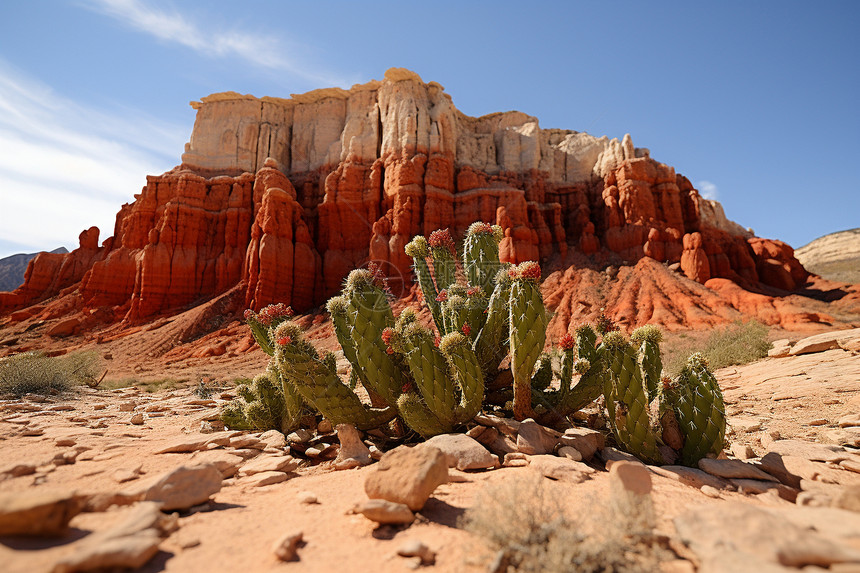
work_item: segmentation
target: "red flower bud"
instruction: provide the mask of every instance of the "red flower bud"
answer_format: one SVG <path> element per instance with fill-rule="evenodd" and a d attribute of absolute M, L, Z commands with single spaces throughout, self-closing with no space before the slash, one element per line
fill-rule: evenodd
<path fill-rule="evenodd" d="M 571 350 L 574 346 L 574 340 L 572 336 L 568 333 L 564 334 L 559 341 L 559 346 L 564 350 Z"/>
<path fill-rule="evenodd" d="M 469 336 L 471 332 L 471 328 L 467 321 L 462 325 L 461 331 L 462 331 L 464 335 Z"/>

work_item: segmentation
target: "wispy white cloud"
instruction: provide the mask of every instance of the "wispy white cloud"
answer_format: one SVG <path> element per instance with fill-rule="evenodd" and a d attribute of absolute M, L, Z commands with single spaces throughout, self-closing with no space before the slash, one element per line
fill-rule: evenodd
<path fill-rule="evenodd" d="M 697 188 L 703 198 L 711 200 L 718 200 L 718 189 L 717 185 L 709 181 L 704 180 L 697 183 Z"/>
<path fill-rule="evenodd" d="M 100 228 L 102 240 L 112 234 L 116 214 L 123 202 L 129 202 L 145 184 L 145 174 L 161 173 L 178 163 L 190 126 L 171 125 L 136 110 L 125 107 L 109 111 L 83 106 L 54 92 L 50 87 L 15 69 L 0 59 L 0 257 L 24 250 L 51 250 L 61 245 L 76 248 L 78 233 L 94 224 Z"/>
<path fill-rule="evenodd" d="M 236 57 L 262 68 L 292 73 L 304 79 L 329 85 L 344 85 L 343 79 L 304 65 L 287 56 L 289 50 L 279 38 L 262 34 L 259 29 L 242 31 L 234 28 L 214 29 L 203 26 L 178 10 L 158 7 L 143 0 L 83 0 L 81 5 L 163 41 L 178 44 L 193 50 L 206 57 Z"/>

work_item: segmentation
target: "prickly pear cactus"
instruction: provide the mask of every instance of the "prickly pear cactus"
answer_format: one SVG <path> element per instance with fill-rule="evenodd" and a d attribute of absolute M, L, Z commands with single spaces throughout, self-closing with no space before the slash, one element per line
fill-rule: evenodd
<path fill-rule="evenodd" d="M 220 418 L 228 429 L 265 431 L 275 429 L 288 434 L 298 427 L 304 411 L 302 399 L 291 387 L 283 385 L 280 377 L 271 362 L 267 371 L 256 376 L 250 385 L 240 385 L 237 389 L 238 397 L 225 407 Z"/>
<path fill-rule="evenodd" d="M 274 354 L 274 347 L 271 341 L 270 334 L 271 330 L 275 328 L 283 322 L 291 319 L 294 314 L 292 308 L 281 303 L 265 306 L 258 314 L 250 309 L 245 310 L 244 317 L 254 338 L 264 352 L 270 356 Z"/>
<path fill-rule="evenodd" d="M 716 379 L 708 368 L 707 362 L 701 354 L 697 353 L 690 356 L 686 365 L 677 378 L 673 403 L 681 431 L 684 436 L 684 443 L 680 453 L 683 464 L 695 467 L 699 459 L 711 455 L 718 455 L 725 445 L 726 416 L 723 396 Z"/>
<path fill-rule="evenodd" d="M 546 330 L 548 322 L 539 286 L 541 271 L 537 262 L 527 261 L 510 270 L 512 281 L 509 302 L 511 365 L 514 389 L 513 402 L 513 412 L 516 419 L 520 420 L 534 416 L 531 399 L 531 380 L 535 364 L 543 349 L 546 339 Z"/>
<path fill-rule="evenodd" d="M 602 344 L 606 350 L 606 375 L 604 383 L 604 393 L 610 424 L 616 439 L 623 449 L 649 463 L 663 463 L 663 458 L 659 451 L 656 435 L 649 416 L 649 403 L 642 376 L 642 372 L 637 361 L 637 352 L 620 332 L 614 331 L 605 335 Z"/>
<path fill-rule="evenodd" d="M 452 431 L 455 425 L 468 421 L 479 412 L 482 404 L 484 388 L 483 376 L 469 340 L 464 334 L 456 333 L 447 334 L 438 341 L 434 341 L 432 334 L 418 322 L 414 311 L 407 309 L 401 313 L 394 328 L 384 332 L 384 339 L 393 353 L 402 356 L 411 373 L 413 382 L 405 386 L 403 395 L 397 401 L 398 410 L 407 425 L 425 437 Z M 461 399 L 457 403 L 458 392 Z"/>
<path fill-rule="evenodd" d="M 499 244 L 504 235 L 500 226 L 481 222 L 475 222 L 469 227 L 464 244 L 463 263 L 467 280 L 470 285 L 481 287 L 485 293 L 491 293 L 494 287 L 495 277 L 500 267 L 499 258 Z"/>
<path fill-rule="evenodd" d="M 646 388 L 649 401 L 654 400 L 657 396 L 663 369 L 659 344 L 662 340 L 662 333 L 656 325 L 645 325 L 635 330 L 631 335 L 631 343 L 639 348 L 639 362 Z"/>
<path fill-rule="evenodd" d="M 280 325 L 273 333 L 275 348 L 274 360 L 280 374 L 286 381 L 292 384 L 305 401 L 311 404 L 333 424 L 346 423 L 352 424 L 361 429 L 369 429 L 377 427 L 391 420 L 396 414 L 394 408 L 376 409 L 366 406 L 350 388 L 342 382 L 338 376 L 333 355 L 320 357 L 312 345 L 305 339 L 301 330 L 295 323 L 287 322 Z"/>
<path fill-rule="evenodd" d="M 456 257 L 456 247 L 448 229 L 434 231 L 430 236 L 429 241 L 429 245 L 433 261 L 433 269 L 435 278 L 436 286 L 439 291 L 447 289 L 452 285 L 456 283 L 457 262 Z"/>

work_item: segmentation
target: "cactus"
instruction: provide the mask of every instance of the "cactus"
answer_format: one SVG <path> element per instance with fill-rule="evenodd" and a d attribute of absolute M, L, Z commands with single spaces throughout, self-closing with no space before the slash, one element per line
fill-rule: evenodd
<path fill-rule="evenodd" d="M 625 450 L 650 463 L 661 463 L 663 459 L 659 451 L 656 436 L 649 417 L 649 404 L 642 377 L 642 372 L 637 362 L 637 352 L 620 332 L 614 331 L 605 335 L 602 345 L 606 348 L 606 376 L 604 382 L 604 393 L 610 424 L 617 441 Z"/>
<path fill-rule="evenodd" d="M 397 414 L 393 408 L 377 409 L 371 408 L 362 403 L 358 396 L 343 383 L 337 375 L 333 355 L 329 354 L 321 358 L 315 349 L 304 337 L 299 327 L 290 321 L 282 324 L 272 333 L 275 344 L 274 360 L 279 372 L 288 382 L 292 384 L 305 401 L 311 404 L 333 424 L 350 423 L 361 429 L 368 429 L 377 427 L 392 419 Z"/>
<path fill-rule="evenodd" d="M 697 353 L 690 356 L 687 363 L 677 378 L 677 390 L 671 400 L 677 417 L 679 427 L 684 437 L 684 443 L 680 453 L 682 463 L 695 467 L 699 459 L 711 455 L 718 455 L 725 445 L 726 416 L 722 393 L 714 376 L 708 369 L 706 360 L 701 354 Z"/>
<path fill-rule="evenodd" d="M 543 349 L 546 337 L 547 319 L 539 287 L 541 270 L 537 263 L 528 261 L 510 270 L 512 281 L 509 302 L 511 364 L 514 389 L 513 405 L 514 417 L 519 420 L 534 416 L 531 402 L 531 379 L 535 363 Z"/>
<path fill-rule="evenodd" d="M 278 325 L 285 321 L 290 319 L 294 314 L 292 308 L 281 303 L 266 306 L 257 313 L 250 309 L 245 310 L 244 317 L 251 331 L 252 335 L 265 353 L 272 357 L 274 351 L 274 347 L 271 342 L 269 334 L 271 329 L 277 328 Z"/>
<path fill-rule="evenodd" d="M 503 236 L 501 227 L 480 222 L 476 222 L 469 227 L 464 245 L 463 261 L 465 274 L 469 284 L 481 287 L 486 293 L 493 292 L 495 277 L 500 265 L 499 258 L 499 244 Z"/>
<path fill-rule="evenodd" d="M 429 238 L 429 245 L 433 261 L 433 268 L 437 289 L 440 291 L 447 289 L 452 285 L 456 283 L 456 272 L 457 268 L 456 249 L 448 229 L 434 231 Z"/>
<path fill-rule="evenodd" d="M 304 411 L 302 399 L 288 386 L 284 386 L 271 361 L 267 371 L 256 376 L 250 385 L 239 385 L 238 390 L 239 396 L 230 403 L 222 412 L 221 419 L 227 428 L 265 431 L 273 429 L 288 433 L 297 428 Z"/>
<path fill-rule="evenodd" d="M 448 366 L 444 357 L 434 343 L 432 334 L 415 319 L 414 311 L 407 309 L 401 314 L 393 331 L 388 337 L 390 346 L 395 352 L 403 356 L 411 374 L 417 390 L 432 414 L 436 417 L 443 427 L 449 428 L 454 426 L 454 413 L 455 401 L 454 384 L 448 372 Z M 407 417 L 406 422 L 411 425 Z"/>
<path fill-rule="evenodd" d="M 565 414 L 577 411 L 595 400 L 604 390 L 602 379 L 604 367 L 603 361 L 605 352 L 604 346 L 596 346 L 597 335 L 592 327 L 585 325 L 575 329 L 575 359 L 572 366 L 573 370 L 580 375 L 578 383 L 569 390 L 562 400 L 563 410 Z M 563 377 L 563 382 L 570 379 Z"/>
<path fill-rule="evenodd" d="M 725 442 L 725 416 L 721 391 L 703 359 L 695 355 L 676 379 L 663 378 L 659 329 L 651 325 L 638 329 L 627 339 L 601 309 L 596 328 L 585 325 L 559 339 L 559 372 L 553 371 L 553 354 L 544 352 L 548 319 L 540 291 L 540 265 L 531 261 L 515 266 L 499 263 L 500 227 L 477 222 L 470 227 L 462 249 L 462 267 L 449 230 L 434 231 L 428 240 L 418 235 L 404 249 L 413 260 L 416 276 L 439 335 L 423 325 L 414 310 L 406 308 L 395 321 L 384 280 L 374 269 L 352 271 L 340 296 L 332 297 L 327 306 L 338 342 L 352 367 L 348 384 L 339 378 L 333 353 L 319 354 L 289 319 L 293 312 L 283 304 L 245 313 L 251 331 L 263 350 L 273 356 L 269 372 L 238 388 L 239 397 L 222 412 L 226 425 L 237 428 L 293 427 L 309 406 L 316 409 L 334 423 L 351 423 L 362 429 L 376 428 L 398 415 L 409 428 L 426 437 L 451 431 L 475 416 L 487 404 L 511 409 L 518 420 L 537 415 L 554 421 L 580 409 L 603 393 L 613 434 L 619 446 L 648 462 L 661 463 L 679 456 L 683 464 L 695 465 L 699 458 L 719 452 Z M 368 392 L 373 405 L 365 404 L 354 391 L 360 383 Z M 509 352 L 511 370 L 499 370 Z M 402 425 L 391 424 L 391 431 L 402 431 Z"/>
<path fill-rule="evenodd" d="M 385 333 L 385 338 L 393 352 L 403 356 L 414 381 L 414 386 L 407 385 L 397 403 L 400 413 L 407 425 L 426 437 L 451 431 L 455 425 L 469 420 L 479 412 L 482 404 L 484 388 L 483 377 L 476 357 L 465 334 L 451 333 L 442 338 L 437 347 L 430 332 L 417 321 L 414 311 L 406 309 L 401 314 L 394 328 Z M 455 383 L 459 387 L 460 403 L 456 401 Z"/>
<path fill-rule="evenodd" d="M 434 282 L 430 269 L 427 263 L 427 259 L 430 255 L 429 245 L 425 237 L 417 235 L 405 247 L 405 253 L 413 259 L 414 268 L 425 302 L 430 310 L 436 327 L 441 333 L 443 324 L 440 304 L 438 299 L 439 293 Z"/>
<path fill-rule="evenodd" d="M 449 371 L 458 387 L 461 398 L 460 402 L 455 408 L 454 419 L 456 423 L 463 423 L 473 418 L 481 410 L 485 387 L 483 373 L 470 341 L 467 335 L 458 333 L 451 333 L 441 338 L 439 348 L 449 366 Z"/>
<path fill-rule="evenodd" d="M 388 302 L 386 293 L 377 282 L 379 278 L 369 271 L 360 269 L 351 272 L 347 279 L 344 295 L 349 302 L 346 312 L 351 334 L 351 338 L 355 346 L 355 353 L 353 365 L 361 370 L 369 388 L 378 394 L 390 405 L 395 404 L 406 381 L 400 366 L 393 361 L 381 337 L 384 329 L 394 325 L 393 313 Z"/>
<path fill-rule="evenodd" d="M 631 342 L 639 347 L 639 362 L 646 388 L 649 401 L 656 398 L 662 374 L 662 363 L 659 345 L 662 340 L 662 334 L 659 328 L 653 325 L 646 325 L 635 330 L 631 335 Z"/>
<path fill-rule="evenodd" d="M 508 353 L 510 324 L 509 319 L 509 311 L 510 291 L 512 280 L 509 274 L 509 268 L 502 266 L 495 276 L 495 286 L 488 303 L 486 317 L 476 339 L 474 347 L 483 371 L 487 374 L 493 373 L 501 361 Z"/>

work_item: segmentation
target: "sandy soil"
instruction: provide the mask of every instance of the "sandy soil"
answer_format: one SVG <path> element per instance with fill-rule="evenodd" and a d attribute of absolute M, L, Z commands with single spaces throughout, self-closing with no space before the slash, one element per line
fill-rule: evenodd
<path fill-rule="evenodd" d="M 512 479 L 534 470 L 527 468 L 506 468 L 468 473 L 451 470 L 452 482 L 439 487 L 411 527 L 378 526 L 350 509 L 365 498 L 363 480 L 372 467 L 335 472 L 330 461 L 315 465 L 307 462 L 288 481 L 264 487 L 249 486 L 245 478 L 228 478 L 210 503 L 180 514 L 180 528 L 162 543 L 160 552 L 143 571 L 330 571 L 347 567 L 355 571 L 403 571 L 412 562 L 395 554 L 406 540 L 419 539 L 437 553 L 436 571 L 485 571 L 487 556 L 480 541 L 461 527 L 462 516 L 475 502 L 478 492 L 489 482 Z M 179 437 L 200 436 L 201 422 L 214 415 L 226 399 L 200 400 L 188 389 L 151 393 L 132 387 L 110 391 L 83 389 L 74 395 L 41 399 L 6 400 L 0 403 L 0 445 L 4 467 L 24 462 L 38 466 L 36 473 L 2 481 L 3 491 L 26 491 L 35 488 L 72 489 L 85 493 L 121 491 L 137 482 L 117 483 L 118 470 L 140 472 L 140 481 L 196 459 L 201 453 L 153 453 Z M 747 366 L 724 369 L 717 373 L 727 401 L 734 442 L 748 445 L 761 455 L 774 435 L 824 442 L 840 416 L 860 410 L 860 355 L 840 350 L 831 351 L 789 358 L 767 359 Z M 0 559 L 8 572 L 45 571 L 75 540 L 110 524 L 109 513 L 84 513 L 73 519 L 71 535 L 59 541 L 0 540 Z M 786 503 L 771 497 L 722 492 L 717 500 L 696 489 L 655 475 L 653 497 L 660 532 L 674 535 L 673 517 L 700 504 L 717 505 L 733 499 L 756 505 Z M 599 472 L 582 484 L 546 481 L 573 515 L 587 515 L 607 504 L 609 479 L 600 462 L 591 463 Z M 271 550 L 274 540 L 291 531 L 303 531 L 305 543 L 299 550 L 300 561 L 287 564 L 278 561 Z M 76 449 L 83 450 L 72 465 L 54 465 L 55 455 Z M 142 426 L 129 423 L 133 412 L 119 410 L 131 401 L 145 417 Z M 318 496 L 319 504 L 301 504 L 298 493 L 309 491 Z M 846 484 L 860 483 L 860 474 L 840 470 Z"/>

